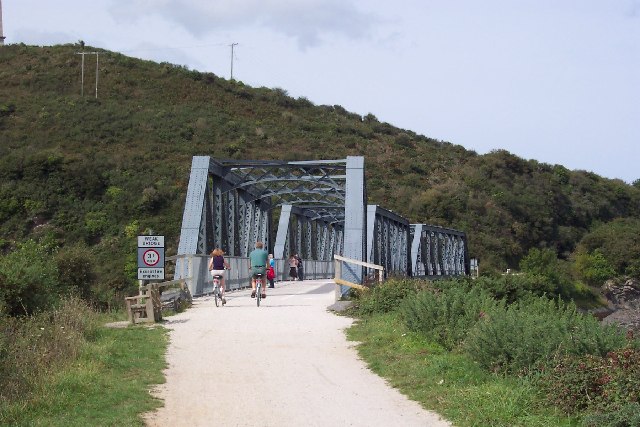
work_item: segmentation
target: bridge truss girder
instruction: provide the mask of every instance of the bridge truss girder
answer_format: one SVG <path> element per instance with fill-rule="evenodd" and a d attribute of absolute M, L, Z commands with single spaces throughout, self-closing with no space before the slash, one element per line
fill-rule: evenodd
<path fill-rule="evenodd" d="M 425 276 L 431 278 L 468 275 L 470 271 L 466 233 L 460 231 L 426 224 L 411 224 L 412 235 L 411 256 L 411 276 Z"/>
<path fill-rule="evenodd" d="M 410 225 L 408 220 L 393 212 L 385 209 L 377 205 L 368 205 L 367 210 L 367 246 L 369 251 L 368 262 L 374 264 L 383 266 L 385 277 L 389 275 L 407 275 L 411 272 L 409 255 L 410 249 Z"/>
<path fill-rule="evenodd" d="M 302 208 L 290 205 L 283 205 L 281 212 L 274 249 L 274 259 L 285 259 L 294 254 L 298 254 L 301 258 L 322 261 L 332 261 L 334 253 L 342 254 L 343 224 L 339 222 L 335 223 L 327 222 L 307 212 Z"/>

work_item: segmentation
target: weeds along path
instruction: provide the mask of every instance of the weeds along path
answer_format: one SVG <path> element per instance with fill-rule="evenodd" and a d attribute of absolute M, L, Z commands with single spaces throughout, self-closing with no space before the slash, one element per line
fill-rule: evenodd
<path fill-rule="evenodd" d="M 155 392 L 164 402 L 164 407 L 146 417 L 148 426 L 448 426 L 449 424 L 402 395 L 369 370 L 358 357 L 353 343 L 347 341 L 343 330 L 351 324 L 351 319 L 332 314 L 325 309 L 334 302 L 334 285 L 327 281 L 278 282 L 258 308 L 247 290 L 229 293 L 226 307 L 216 308 L 212 297 L 196 299 L 194 306 L 185 312 L 169 318 L 165 325 L 170 329 L 170 345 L 167 356 L 166 382 Z"/>

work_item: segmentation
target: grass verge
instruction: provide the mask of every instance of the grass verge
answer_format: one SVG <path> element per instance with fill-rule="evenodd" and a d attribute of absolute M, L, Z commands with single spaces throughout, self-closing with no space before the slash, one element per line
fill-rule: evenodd
<path fill-rule="evenodd" d="M 144 426 L 141 414 L 161 406 L 161 402 L 149 393 L 151 386 L 164 382 L 163 369 L 165 365 L 164 354 L 169 340 L 164 328 L 130 327 L 123 329 L 100 328 L 94 339 L 84 344 L 79 358 L 51 376 L 43 379 L 37 388 L 27 398 L 17 402 L 0 402 L 0 425 L 27 426 Z"/>
<path fill-rule="evenodd" d="M 407 330 L 395 313 L 370 315 L 356 322 L 347 332 L 348 338 L 359 343 L 358 352 L 374 372 L 388 380 L 390 384 L 412 399 L 420 403 L 427 409 L 435 411 L 457 426 L 578 426 L 578 419 L 568 417 L 545 406 L 535 386 L 526 379 L 495 375 L 484 370 L 464 355 L 448 352 L 436 344 L 429 343 L 417 334 Z"/>

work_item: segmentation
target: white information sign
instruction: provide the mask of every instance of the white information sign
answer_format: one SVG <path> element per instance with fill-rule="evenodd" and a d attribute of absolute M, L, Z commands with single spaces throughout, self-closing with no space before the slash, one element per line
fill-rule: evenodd
<path fill-rule="evenodd" d="M 164 236 L 138 236 L 138 280 L 165 280 L 164 271 Z"/>
<path fill-rule="evenodd" d="M 138 236 L 138 247 L 163 247 L 164 249 L 164 236 Z"/>
<path fill-rule="evenodd" d="M 138 268 L 138 280 L 164 280 L 164 268 Z"/>

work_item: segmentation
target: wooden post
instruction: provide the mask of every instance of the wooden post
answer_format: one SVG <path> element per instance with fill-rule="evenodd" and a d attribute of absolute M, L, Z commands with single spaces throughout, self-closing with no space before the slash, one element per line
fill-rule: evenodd
<path fill-rule="evenodd" d="M 334 259 L 334 279 L 341 279 L 341 270 L 342 262 L 336 259 Z M 336 281 L 335 290 L 335 300 L 338 301 L 341 299 L 341 287 Z"/>

